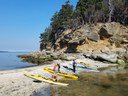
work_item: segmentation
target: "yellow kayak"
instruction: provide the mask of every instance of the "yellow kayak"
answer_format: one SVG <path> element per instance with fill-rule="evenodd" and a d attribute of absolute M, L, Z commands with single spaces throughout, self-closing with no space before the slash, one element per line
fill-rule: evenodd
<path fill-rule="evenodd" d="M 64 77 L 71 78 L 77 80 L 79 78 L 77 77 L 79 76 L 70 74 L 59 72 L 57 74 Z M 46 67 L 43 69 L 51 73 L 55 73 L 53 72 L 55 71 L 49 68 Z"/>
<path fill-rule="evenodd" d="M 67 86 L 69 84 L 58 82 L 56 82 L 50 79 L 47 79 L 43 77 L 38 75 L 34 75 L 26 72 L 24 72 L 25 77 L 26 76 L 37 80 L 46 82 L 52 84 L 60 85 Z"/>

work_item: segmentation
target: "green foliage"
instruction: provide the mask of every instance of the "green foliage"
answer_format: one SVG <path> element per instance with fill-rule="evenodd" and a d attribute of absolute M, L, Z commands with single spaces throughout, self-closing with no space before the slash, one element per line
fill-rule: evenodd
<path fill-rule="evenodd" d="M 118 58 L 117 63 L 121 65 L 125 65 L 125 61 L 121 59 L 119 59 Z"/>
<path fill-rule="evenodd" d="M 40 38 L 42 42 L 43 41 L 48 42 L 49 40 L 49 34 L 50 34 L 52 30 L 51 27 L 47 27 L 44 32 L 40 34 Z"/>
<path fill-rule="evenodd" d="M 72 21 L 73 13 L 73 6 L 69 4 L 69 0 L 68 0 L 64 3 L 66 4 L 63 4 L 60 10 L 58 11 L 60 12 L 55 12 L 55 13 L 51 19 L 51 22 L 50 27 L 46 28 L 44 32 L 40 34 L 40 39 L 41 39 L 40 43 L 40 47 L 41 51 L 43 48 L 44 50 L 47 44 L 45 43 L 51 42 L 53 46 L 55 42 L 61 33 L 66 29 L 70 28 L 71 24 L 73 20 Z"/>
<path fill-rule="evenodd" d="M 69 24 L 71 17 L 72 19 L 73 10 L 73 6 L 69 4 L 69 1 L 66 1 L 65 4 L 62 5 L 62 7 L 59 12 L 56 12 L 51 19 L 51 20 L 52 34 L 51 32 L 50 36 L 52 39 L 53 44 L 58 37 L 64 30 L 68 28 L 68 24 Z"/>
<path fill-rule="evenodd" d="M 77 4 L 76 8 L 76 12 L 79 13 L 82 19 L 81 21 L 85 23 L 93 23 L 97 21 L 99 20 L 97 19 L 102 19 L 100 18 L 104 16 L 102 16 L 103 14 L 101 10 L 103 6 L 103 0 L 79 0 L 79 2 Z"/>
<path fill-rule="evenodd" d="M 50 35 L 52 31 L 52 28 L 51 27 L 47 27 L 44 32 L 40 34 L 40 48 L 41 50 L 46 48 L 47 43 L 50 41 Z"/>
<path fill-rule="evenodd" d="M 27 62 L 40 65 L 50 61 L 52 61 L 56 59 L 57 59 L 57 58 L 49 56 L 46 55 L 42 57 L 40 56 L 35 56 L 31 54 L 26 54 L 22 55 L 18 55 L 18 58 L 22 58 L 22 62 Z"/>

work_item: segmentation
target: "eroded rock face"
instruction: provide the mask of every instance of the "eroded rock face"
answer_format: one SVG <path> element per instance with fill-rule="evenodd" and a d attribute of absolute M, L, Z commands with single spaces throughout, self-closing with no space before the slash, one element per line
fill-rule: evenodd
<path fill-rule="evenodd" d="M 101 53 L 106 52 L 112 52 L 118 48 L 122 48 L 122 50 L 128 50 L 128 26 L 124 26 L 120 24 L 115 22 L 110 22 L 112 23 L 97 23 L 96 25 L 92 24 L 92 25 L 87 24 L 80 27 L 79 29 L 73 30 L 70 29 L 66 30 L 61 34 L 59 36 L 55 43 L 56 44 L 44 44 L 46 45 L 42 47 L 46 47 L 47 50 L 51 50 L 54 49 L 54 51 L 58 51 L 63 49 L 63 52 L 68 52 L 72 53 L 77 52 L 84 52 L 88 51 L 92 53 L 97 52 Z M 124 54 L 127 52 L 126 51 L 124 52 L 119 52 L 118 57 L 121 58 L 119 57 L 127 58 L 128 56 Z"/>
<path fill-rule="evenodd" d="M 69 53 L 73 53 L 77 52 L 77 48 L 78 42 L 72 42 L 68 44 L 67 49 L 65 52 Z"/>
<path fill-rule="evenodd" d="M 58 46 L 54 49 L 56 50 L 57 49 L 61 49 L 65 47 L 67 47 L 66 53 L 67 52 L 76 52 L 76 50 L 77 46 L 85 43 L 86 36 L 81 33 L 83 32 L 75 31 L 74 32 L 70 30 L 67 30 L 65 31 L 61 34 L 60 38 L 58 38 L 55 44 L 55 46 Z"/>

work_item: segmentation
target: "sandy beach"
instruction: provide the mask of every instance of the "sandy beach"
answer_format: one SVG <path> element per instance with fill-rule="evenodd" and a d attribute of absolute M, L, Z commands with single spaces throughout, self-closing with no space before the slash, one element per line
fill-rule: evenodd
<path fill-rule="evenodd" d="M 33 96 L 32 94 L 35 92 L 39 91 L 38 90 L 47 88 L 47 87 L 51 85 L 48 83 L 43 82 L 39 83 L 37 83 L 33 82 L 33 79 L 29 78 L 25 76 L 24 76 L 23 72 L 26 71 L 32 74 L 39 75 L 40 75 L 47 78 L 51 78 L 51 76 L 52 74 L 42 69 L 45 67 L 47 67 L 52 68 L 55 63 L 58 62 L 63 66 L 63 65 L 68 66 L 69 66 L 69 63 L 70 65 L 72 61 L 54 61 L 53 63 L 46 65 L 39 66 L 26 68 L 12 70 L 8 70 L 0 71 L 0 96 Z M 101 62 L 95 61 L 88 59 L 77 59 L 76 62 L 83 62 L 87 64 L 91 64 L 91 67 L 93 67 L 97 66 L 97 68 L 112 66 L 114 66 L 117 64 L 106 64 L 105 62 L 105 64 Z M 64 72 L 68 73 L 73 74 L 73 72 L 67 70 L 61 67 L 61 71 Z M 48 96 L 45 90 L 44 92 L 44 96 Z M 59 76 L 59 78 L 63 78 L 61 77 Z M 53 85 L 56 86 L 58 85 Z"/>

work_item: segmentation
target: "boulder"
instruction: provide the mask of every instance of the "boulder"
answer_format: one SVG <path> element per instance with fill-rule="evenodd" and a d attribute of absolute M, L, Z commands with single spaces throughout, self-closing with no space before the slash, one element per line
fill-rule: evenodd
<path fill-rule="evenodd" d="M 97 42 L 99 40 L 99 36 L 98 33 L 95 32 L 91 32 L 87 34 L 87 38 L 93 41 Z"/>
<path fill-rule="evenodd" d="M 115 63 L 117 60 L 118 55 L 114 53 L 107 53 L 109 54 L 103 53 L 94 53 L 91 55 L 91 59 L 92 58 L 96 60 L 103 61 L 107 61 Z"/>
<path fill-rule="evenodd" d="M 113 32 L 108 33 L 110 32 L 105 28 L 103 27 L 99 30 L 98 34 L 100 35 L 100 39 L 103 40 L 104 38 L 108 38 L 112 36 L 113 34 Z"/>

